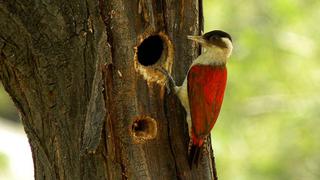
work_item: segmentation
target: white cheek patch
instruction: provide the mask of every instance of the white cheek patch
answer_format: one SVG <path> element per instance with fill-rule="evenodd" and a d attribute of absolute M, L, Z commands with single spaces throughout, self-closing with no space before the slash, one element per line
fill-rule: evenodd
<path fill-rule="evenodd" d="M 229 58 L 232 52 L 233 48 L 232 41 L 231 43 L 230 39 L 223 37 L 222 40 L 226 45 L 227 47 L 227 53 L 226 54 L 228 58 Z"/>

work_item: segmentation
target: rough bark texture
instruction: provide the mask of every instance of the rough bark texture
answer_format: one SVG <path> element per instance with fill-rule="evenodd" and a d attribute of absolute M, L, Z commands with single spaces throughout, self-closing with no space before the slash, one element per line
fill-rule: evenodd
<path fill-rule="evenodd" d="M 35 179 L 162 179 L 216 179 L 213 153 L 209 142 L 198 167 L 190 171 L 187 161 L 188 134 L 185 119 L 185 113 L 175 95 L 165 93 L 165 77 L 154 68 L 161 66 L 173 73 L 173 77 L 181 84 L 191 62 L 199 54 L 199 47 L 186 39 L 186 35 L 199 34 L 202 27 L 202 1 L 183 1 L 164 0 L 160 1 L 142 0 L 59 0 L 55 1 L 35 0 L 28 1 L 0 0 L 0 79 L 19 110 L 32 149 L 35 171 Z M 148 66 L 140 65 L 137 53 L 139 44 L 150 35 L 159 35 L 164 47 L 161 57 L 155 64 Z"/>

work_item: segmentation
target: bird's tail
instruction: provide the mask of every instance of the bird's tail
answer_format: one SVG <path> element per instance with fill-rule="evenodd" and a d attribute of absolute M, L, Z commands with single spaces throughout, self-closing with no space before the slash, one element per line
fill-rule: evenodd
<path fill-rule="evenodd" d="M 201 149 L 201 147 L 195 144 L 192 144 L 188 157 L 188 161 L 190 169 L 192 169 L 192 166 L 195 165 L 196 165 L 197 168 L 199 160 Z"/>
<path fill-rule="evenodd" d="M 193 164 L 194 165 L 198 166 L 200 156 L 202 148 L 204 144 L 204 139 L 202 138 L 197 137 L 192 135 L 192 143 L 189 153 L 188 157 L 188 161 L 190 169 L 192 169 Z"/>

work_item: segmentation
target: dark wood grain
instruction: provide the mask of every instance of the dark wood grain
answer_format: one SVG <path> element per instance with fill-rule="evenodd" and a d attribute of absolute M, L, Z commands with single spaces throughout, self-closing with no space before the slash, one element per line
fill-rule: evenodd
<path fill-rule="evenodd" d="M 189 66 L 199 53 L 199 48 L 185 38 L 189 35 L 200 34 L 203 24 L 202 1 L 180 1 L 164 0 L 160 1 L 138 0 L 104 0 L 94 1 L 72 0 L 68 1 L 59 0 L 55 1 L 0 1 L 0 79 L 20 112 L 23 124 L 31 146 L 35 170 L 35 179 L 153 179 L 212 179 L 216 177 L 214 160 L 210 144 L 207 153 L 205 153 L 198 168 L 190 170 L 187 162 L 188 132 L 185 120 L 185 112 L 175 95 L 165 93 L 164 76 L 154 68 L 161 66 L 171 72 L 178 85 L 182 83 Z M 147 66 L 140 64 L 136 54 L 139 44 L 150 35 L 158 35 L 164 41 L 164 51 L 159 61 L 153 65 Z M 137 129 L 142 131 L 151 127 L 156 134 L 147 138 L 135 137 L 133 131 Z M 135 129 L 134 122 L 145 118 L 154 122 L 156 128 L 147 124 Z"/>

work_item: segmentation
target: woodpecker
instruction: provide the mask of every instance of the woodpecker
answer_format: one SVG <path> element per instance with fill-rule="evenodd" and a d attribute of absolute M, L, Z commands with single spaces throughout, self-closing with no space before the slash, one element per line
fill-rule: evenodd
<path fill-rule="evenodd" d="M 192 40 L 200 44 L 204 48 L 204 52 L 194 60 L 189 69 L 186 77 L 181 86 L 176 86 L 172 77 L 166 72 L 162 71 L 168 77 L 169 83 L 169 89 L 174 89 L 174 91 L 179 98 L 187 113 L 187 120 L 191 145 L 189 148 L 188 161 L 191 169 L 193 164 L 197 165 L 201 150 L 207 137 L 208 137 L 219 115 L 224 95 L 227 77 L 227 72 L 226 63 L 232 52 L 233 47 L 231 36 L 226 32 L 219 30 L 215 30 L 200 36 L 188 36 L 188 39 Z"/>

